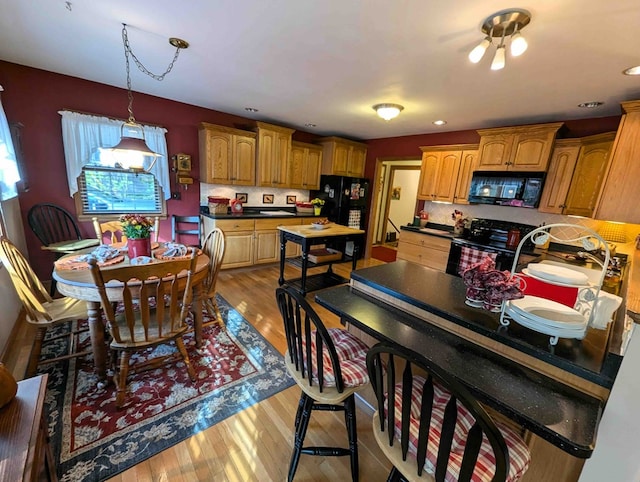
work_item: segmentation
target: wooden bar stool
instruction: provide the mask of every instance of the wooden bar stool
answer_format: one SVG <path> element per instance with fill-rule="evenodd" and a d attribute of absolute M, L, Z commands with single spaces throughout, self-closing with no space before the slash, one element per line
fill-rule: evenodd
<path fill-rule="evenodd" d="M 524 475 L 530 463 L 530 452 L 522 438 L 509 427 L 493 421 L 482 406 L 476 401 L 466 388 L 444 370 L 430 362 L 427 358 L 400 346 L 380 343 L 371 348 L 367 356 L 367 369 L 377 400 L 377 409 L 373 418 L 373 430 L 377 443 L 394 466 L 387 480 L 480 482 L 517 481 Z"/>
<path fill-rule="evenodd" d="M 369 385 L 366 368 L 366 354 L 368 346 L 345 330 L 336 328 L 326 329 L 318 315 L 298 291 L 286 285 L 276 290 L 277 302 L 284 321 L 287 344 L 287 350 L 284 356 L 287 369 L 302 391 L 295 419 L 295 434 L 294 447 L 289 469 L 288 482 L 293 480 L 301 454 L 320 456 L 350 456 L 351 471 L 353 481 L 357 481 L 359 476 L 356 422 L 355 393 Z M 344 411 L 349 444 L 349 448 L 320 446 L 306 447 L 303 444 L 313 410 L 334 411 Z"/>

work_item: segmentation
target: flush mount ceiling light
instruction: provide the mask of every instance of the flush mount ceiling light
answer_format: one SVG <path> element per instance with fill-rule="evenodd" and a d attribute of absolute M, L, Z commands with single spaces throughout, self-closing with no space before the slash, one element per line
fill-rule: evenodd
<path fill-rule="evenodd" d="M 147 171 L 151 170 L 160 154 L 155 152 L 150 149 L 145 140 L 144 127 L 136 121 L 133 112 L 133 95 L 131 86 L 130 67 L 129 56 L 131 56 L 140 71 L 161 82 L 167 74 L 171 71 L 179 55 L 181 49 L 185 49 L 189 46 L 188 42 L 178 38 L 170 38 L 168 43 L 177 48 L 173 59 L 164 73 L 160 75 L 153 74 L 141 63 L 132 51 L 130 46 L 126 28 L 126 24 L 123 24 L 122 35 L 124 47 L 126 68 L 128 103 L 128 119 L 121 127 L 121 141 L 110 149 L 115 152 L 120 152 L 128 154 L 136 152 L 141 160 L 141 165 L 130 165 L 130 169 L 136 171 Z M 153 160 L 149 166 L 145 168 L 142 164 L 145 156 L 153 157 Z"/>
<path fill-rule="evenodd" d="M 387 121 L 391 120 L 398 116 L 399 114 L 404 108 L 402 105 L 389 103 L 384 103 L 382 104 L 378 104 L 373 106 L 373 108 L 376 112 L 378 116 Z"/>
<path fill-rule="evenodd" d="M 447 124 L 447 121 L 443 120 L 436 120 L 432 122 L 432 123 L 437 126 L 442 126 Z"/>
<path fill-rule="evenodd" d="M 476 63 L 480 62 L 489 46 L 493 43 L 493 39 L 500 39 L 491 66 L 491 70 L 499 70 L 505 67 L 506 59 L 506 55 L 505 38 L 510 37 L 510 51 L 512 56 L 518 56 L 525 52 L 528 46 L 527 42 L 520 32 L 531 21 L 531 15 L 528 11 L 521 9 L 509 9 L 500 11 L 486 18 L 481 26 L 481 30 L 486 36 L 469 54 L 469 59 L 472 63 Z"/>
<path fill-rule="evenodd" d="M 629 76 L 636 75 L 640 75 L 640 65 L 632 67 L 624 70 L 623 73 L 625 75 L 631 75 Z"/>

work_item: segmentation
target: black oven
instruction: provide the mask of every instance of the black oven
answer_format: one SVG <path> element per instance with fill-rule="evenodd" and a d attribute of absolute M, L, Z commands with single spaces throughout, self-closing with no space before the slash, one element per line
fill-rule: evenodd
<path fill-rule="evenodd" d="M 459 270 L 463 247 L 489 254 L 491 256 L 495 255 L 496 269 L 501 270 L 512 270 L 515 254 L 515 249 L 505 247 L 509 230 L 516 229 L 520 231 L 521 239 L 531 232 L 535 226 L 498 220 L 476 218 L 472 220 L 467 239 L 455 238 L 452 241 L 447 264 L 446 272 L 453 275 L 460 276 Z M 533 243 L 529 239 L 522 247 L 519 263 L 527 263 L 536 258 L 538 255 L 533 255 L 534 249 Z"/>
<path fill-rule="evenodd" d="M 460 276 L 459 268 L 462 252 L 462 248 L 466 247 L 490 254 L 495 252 L 496 256 L 496 269 L 501 270 L 511 270 L 515 256 L 515 250 L 502 250 L 498 248 L 485 245 L 458 238 L 452 240 L 446 269 L 446 273 Z"/>

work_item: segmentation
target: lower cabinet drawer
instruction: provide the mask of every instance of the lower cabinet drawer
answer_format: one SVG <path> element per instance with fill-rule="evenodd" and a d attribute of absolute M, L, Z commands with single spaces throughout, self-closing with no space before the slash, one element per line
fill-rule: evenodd
<path fill-rule="evenodd" d="M 398 245 L 397 255 L 397 259 L 402 259 L 436 269 L 444 272 L 446 269 L 449 253 L 448 251 L 426 247 L 400 241 Z"/>

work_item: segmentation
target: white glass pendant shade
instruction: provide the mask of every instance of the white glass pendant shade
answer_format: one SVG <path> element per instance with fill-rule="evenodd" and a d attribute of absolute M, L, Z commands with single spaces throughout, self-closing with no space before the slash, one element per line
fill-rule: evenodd
<path fill-rule="evenodd" d="M 491 65 L 491 70 L 500 70 L 504 68 L 506 60 L 505 49 L 504 45 L 500 45 L 497 49 Z"/>
<path fill-rule="evenodd" d="M 521 32 L 516 32 L 511 38 L 510 50 L 512 56 L 518 56 L 524 53 L 528 49 L 528 44 L 526 40 L 520 33 Z"/>
<path fill-rule="evenodd" d="M 469 60 L 473 63 L 478 63 L 483 57 L 487 49 L 491 43 L 491 39 L 489 37 L 485 37 L 468 55 Z"/>

